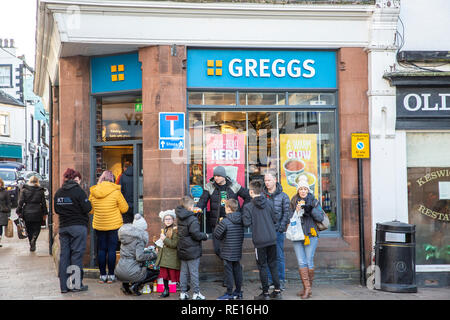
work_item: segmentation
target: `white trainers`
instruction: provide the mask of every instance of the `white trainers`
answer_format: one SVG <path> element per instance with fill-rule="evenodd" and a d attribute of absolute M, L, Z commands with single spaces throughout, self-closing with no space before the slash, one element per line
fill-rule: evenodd
<path fill-rule="evenodd" d="M 189 298 L 190 298 L 188 293 L 185 293 L 181 292 L 180 295 L 180 300 L 189 300 Z"/>
<path fill-rule="evenodd" d="M 193 298 L 193 300 L 204 300 L 206 299 L 205 296 L 203 296 L 199 291 L 198 293 L 194 293 Z"/>
<path fill-rule="evenodd" d="M 115 275 L 108 275 L 107 278 L 107 283 L 111 283 L 115 282 L 116 278 L 115 279 Z"/>

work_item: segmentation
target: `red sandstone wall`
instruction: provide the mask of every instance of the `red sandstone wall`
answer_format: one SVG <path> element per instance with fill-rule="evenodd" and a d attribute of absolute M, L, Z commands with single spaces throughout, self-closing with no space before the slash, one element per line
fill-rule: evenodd
<path fill-rule="evenodd" d="M 158 113 L 162 111 L 169 112 L 186 112 L 186 71 L 183 67 L 183 62 L 186 58 L 185 46 L 177 46 L 177 56 L 172 56 L 170 46 L 151 46 L 139 50 L 139 59 L 142 64 L 143 132 L 143 161 L 144 179 L 143 183 L 144 199 L 144 214 L 149 226 L 150 236 L 160 234 L 161 221 L 158 215 L 161 210 L 174 209 L 177 205 L 180 198 L 186 194 L 187 168 L 185 164 L 175 164 L 171 159 L 172 151 L 160 151 L 158 144 Z"/>

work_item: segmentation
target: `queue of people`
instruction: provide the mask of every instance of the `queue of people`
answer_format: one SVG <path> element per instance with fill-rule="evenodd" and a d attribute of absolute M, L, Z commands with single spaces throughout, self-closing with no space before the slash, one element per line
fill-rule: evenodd
<path fill-rule="evenodd" d="M 276 172 L 267 171 L 263 180 L 251 180 L 248 190 L 228 178 L 223 167 L 215 167 L 214 174 L 197 203 L 189 196 L 183 197 L 175 210 L 162 211 L 159 215 L 162 225 L 161 234 L 150 242 L 145 219 L 139 213 L 130 218 L 129 190 L 123 190 L 132 170 L 130 165 L 127 174 L 116 180 L 111 171 L 104 171 L 97 184 L 91 187 L 89 198 L 80 185 L 82 174 L 68 167 L 63 176 L 64 182 L 54 195 L 54 209 L 59 218 L 60 261 L 59 266 L 60 289 L 62 293 L 89 290 L 83 283 L 83 270 L 82 259 L 86 246 L 89 221 L 89 214 L 93 215 L 92 224 L 97 240 L 97 259 L 100 271 L 99 283 L 112 283 L 118 280 L 122 282 L 121 290 L 125 294 L 140 295 L 143 285 L 159 278 L 163 278 L 164 290 L 159 297 L 165 298 L 170 296 L 169 283 L 179 282 L 181 300 L 190 299 L 189 290 L 193 291 L 192 300 L 206 300 L 200 290 L 199 275 L 200 259 L 202 255 L 202 242 L 212 236 L 214 243 L 214 252 L 224 263 L 224 284 L 226 291 L 218 300 L 243 299 L 243 275 L 241 263 L 244 229 L 251 227 L 262 292 L 253 298 L 259 300 L 282 299 L 282 292 L 285 288 L 285 268 L 284 245 L 287 229 L 294 214 L 299 215 L 304 236 L 302 240 L 293 242 L 303 288 L 298 294 L 303 299 L 309 298 L 313 292 L 311 288 L 314 277 L 314 255 L 318 242 L 318 229 L 315 223 L 323 220 L 325 214 L 312 193 L 306 180 L 299 179 L 297 193 L 290 199 L 277 181 Z M 33 177 L 24 188 L 19 200 L 18 215 L 24 219 L 29 236 L 30 250 L 34 252 L 41 225 L 47 211 L 44 194 L 37 178 Z M 0 179 L 0 241 L 3 228 L 11 210 Z M 209 202 L 211 209 L 207 221 L 212 233 L 201 232 L 199 217 L 206 208 Z M 71 276 L 73 265 L 80 270 L 80 281 L 74 287 Z M 116 252 L 120 246 L 120 258 L 116 267 Z M 269 294 L 270 285 L 274 286 L 273 292 Z"/>

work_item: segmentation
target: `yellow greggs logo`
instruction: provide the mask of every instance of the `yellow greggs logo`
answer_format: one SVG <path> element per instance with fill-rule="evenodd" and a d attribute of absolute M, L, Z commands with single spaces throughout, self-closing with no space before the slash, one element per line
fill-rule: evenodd
<path fill-rule="evenodd" d="M 210 76 L 214 76 L 214 75 L 218 76 L 222 76 L 222 60 L 207 60 L 207 75 Z"/>
<path fill-rule="evenodd" d="M 124 81 L 124 65 L 122 64 L 118 65 L 111 65 L 111 79 L 113 82 L 120 81 Z"/>

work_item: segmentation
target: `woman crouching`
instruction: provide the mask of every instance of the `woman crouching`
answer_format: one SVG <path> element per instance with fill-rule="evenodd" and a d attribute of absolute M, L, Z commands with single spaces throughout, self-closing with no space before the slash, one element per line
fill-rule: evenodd
<path fill-rule="evenodd" d="M 157 257 L 156 252 L 145 247 L 147 246 L 149 239 L 147 231 L 147 224 L 145 220 L 140 214 L 136 214 L 132 224 L 125 224 L 118 230 L 118 236 L 121 243 L 120 252 L 120 259 L 115 270 L 115 275 L 119 280 L 123 282 L 121 290 L 126 294 L 131 294 L 140 295 L 140 289 L 144 284 L 155 281 L 160 272 L 147 268 L 145 261 L 155 260 Z"/>

